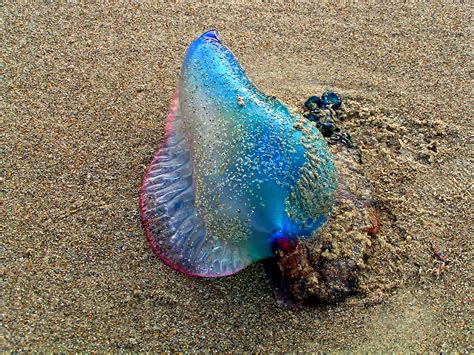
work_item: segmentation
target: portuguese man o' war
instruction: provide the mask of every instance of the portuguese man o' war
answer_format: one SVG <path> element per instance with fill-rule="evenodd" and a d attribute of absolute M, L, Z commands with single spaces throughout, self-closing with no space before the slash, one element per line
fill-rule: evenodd
<path fill-rule="evenodd" d="M 187 50 L 181 70 L 179 82 L 167 116 L 164 138 L 143 179 L 140 198 L 142 224 L 152 247 L 165 264 L 188 275 L 204 277 L 219 277 L 233 274 L 259 260 L 274 256 L 275 247 L 296 240 L 309 237 L 325 223 L 333 205 L 337 187 L 337 177 L 333 157 L 326 142 L 315 125 L 300 115 L 293 113 L 278 100 L 259 91 L 252 83 L 231 51 L 224 46 L 215 31 L 209 31 L 197 38 Z"/>

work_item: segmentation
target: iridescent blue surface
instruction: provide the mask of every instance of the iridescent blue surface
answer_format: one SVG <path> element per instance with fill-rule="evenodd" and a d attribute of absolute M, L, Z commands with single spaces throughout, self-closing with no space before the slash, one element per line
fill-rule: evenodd
<path fill-rule="evenodd" d="M 339 95 L 334 92 L 324 92 L 322 96 L 322 102 L 324 106 L 329 107 L 335 110 L 339 108 L 341 106 L 342 102 L 342 101 Z"/>
<path fill-rule="evenodd" d="M 192 43 L 187 52 L 182 67 L 178 90 L 169 113 L 165 139 L 144 179 L 141 195 L 142 220 L 149 239 L 156 252 L 168 265 L 191 275 L 214 277 L 232 274 L 253 262 L 272 255 L 272 244 L 275 238 L 285 236 L 292 238 L 309 236 L 326 220 L 333 202 L 336 185 L 336 175 L 331 155 L 324 140 L 313 124 L 293 114 L 279 101 L 260 92 L 247 77 L 234 55 L 223 45 L 214 30 L 204 34 Z"/>

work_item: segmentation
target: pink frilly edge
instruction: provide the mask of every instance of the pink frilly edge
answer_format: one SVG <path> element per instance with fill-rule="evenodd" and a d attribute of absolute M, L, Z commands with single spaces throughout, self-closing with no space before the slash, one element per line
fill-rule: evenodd
<path fill-rule="evenodd" d="M 166 121 L 164 137 L 162 141 L 159 145 L 150 164 L 149 165 L 145 174 L 142 179 L 139 198 L 140 217 L 142 226 L 149 243 L 153 251 L 163 263 L 174 270 L 191 277 L 210 278 L 218 278 L 232 275 L 243 269 L 243 268 L 221 274 L 215 274 L 205 275 L 191 272 L 183 268 L 170 260 L 160 251 L 155 243 L 154 243 L 152 234 L 149 227 L 149 222 L 145 216 L 145 205 L 143 193 L 145 183 L 151 171 L 151 166 L 159 161 L 158 157 L 165 144 L 168 135 L 172 129 L 172 122 L 175 120 L 179 103 L 179 92 L 177 88 L 172 99 L 168 113 L 166 117 Z"/>

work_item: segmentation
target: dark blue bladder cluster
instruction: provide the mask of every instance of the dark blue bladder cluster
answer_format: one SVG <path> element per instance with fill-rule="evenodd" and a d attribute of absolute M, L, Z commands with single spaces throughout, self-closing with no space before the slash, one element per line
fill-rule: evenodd
<path fill-rule="evenodd" d="M 330 108 L 336 110 L 340 107 L 342 103 L 342 99 L 337 93 L 328 91 L 323 93 L 321 97 L 316 96 L 312 96 L 307 99 L 304 105 L 310 112 L 320 109 L 325 109 Z"/>
<path fill-rule="evenodd" d="M 334 118 L 335 110 L 339 109 L 342 103 L 342 99 L 337 93 L 328 91 L 323 93 L 322 97 L 316 96 L 311 96 L 305 101 L 304 106 L 309 111 L 303 115 L 309 120 L 315 122 L 319 130 L 324 137 L 331 137 L 334 133 L 338 131 L 334 122 Z"/>
<path fill-rule="evenodd" d="M 317 96 L 311 96 L 305 101 L 304 106 L 307 111 L 303 116 L 310 121 L 315 122 L 316 126 L 324 137 L 328 138 L 328 144 L 336 144 L 341 143 L 350 148 L 354 147 L 353 146 L 349 133 L 341 133 L 340 127 L 337 127 L 335 123 L 338 109 L 340 109 L 342 102 L 340 95 L 334 92 L 327 91 L 323 93 L 321 97 Z"/>

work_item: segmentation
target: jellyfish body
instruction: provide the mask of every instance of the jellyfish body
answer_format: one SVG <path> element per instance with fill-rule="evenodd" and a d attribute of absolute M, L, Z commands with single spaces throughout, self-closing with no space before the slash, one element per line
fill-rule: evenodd
<path fill-rule="evenodd" d="M 145 232 L 156 254 L 170 267 L 192 276 L 215 277 L 230 275 L 259 260 L 272 256 L 275 240 L 310 237 L 326 220 L 333 204 L 337 182 L 333 159 L 325 141 L 314 125 L 298 115 L 292 113 L 278 100 L 259 91 L 248 78 L 234 55 L 221 43 L 215 31 L 208 31 L 194 41 L 186 52 L 177 89 L 168 113 L 164 138 L 144 177 L 140 194 L 141 219 Z"/>

